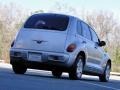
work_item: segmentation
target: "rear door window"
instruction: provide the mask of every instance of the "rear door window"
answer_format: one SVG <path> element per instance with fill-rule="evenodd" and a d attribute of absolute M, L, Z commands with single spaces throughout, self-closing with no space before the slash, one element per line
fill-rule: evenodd
<path fill-rule="evenodd" d="M 79 20 L 77 23 L 77 31 L 79 35 L 83 35 L 81 24 L 81 22 Z"/>
<path fill-rule="evenodd" d="M 98 36 L 97 35 L 95 31 L 91 28 L 90 28 L 92 35 L 92 40 L 95 42 L 99 42 Z"/>
<path fill-rule="evenodd" d="M 69 20 L 69 17 L 64 15 L 54 14 L 36 14 L 32 16 L 31 16 L 26 22 L 24 26 L 24 28 L 40 29 L 48 30 L 52 30 L 65 31 L 67 28 Z"/>
<path fill-rule="evenodd" d="M 92 40 L 91 33 L 87 24 L 83 22 L 82 23 L 81 21 L 82 29 L 84 32 L 84 37 L 88 39 L 88 40 Z"/>

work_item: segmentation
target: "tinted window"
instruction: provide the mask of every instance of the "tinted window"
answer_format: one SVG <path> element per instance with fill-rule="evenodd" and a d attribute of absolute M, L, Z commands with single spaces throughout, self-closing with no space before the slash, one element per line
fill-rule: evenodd
<path fill-rule="evenodd" d="M 38 14 L 31 16 L 26 22 L 24 26 L 24 28 L 30 28 L 37 29 L 52 30 L 57 30 L 62 31 L 66 30 L 67 26 L 68 26 L 69 18 L 68 16 L 55 14 Z"/>
<path fill-rule="evenodd" d="M 83 22 L 80 24 L 82 25 L 82 29 L 84 32 L 84 37 L 90 40 L 91 40 L 91 33 L 89 29 L 88 25 Z"/>
<path fill-rule="evenodd" d="M 78 34 L 83 35 L 81 24 L 81 22 L 79 20 L 77 23 L 77 30 Z"/>
<path fill-rule="evenodd" d="M 98 37 L 95 31 L 91 28 L 90 28 L 92 35 L 92 39 L 94 42 L 98 42 Z"/>

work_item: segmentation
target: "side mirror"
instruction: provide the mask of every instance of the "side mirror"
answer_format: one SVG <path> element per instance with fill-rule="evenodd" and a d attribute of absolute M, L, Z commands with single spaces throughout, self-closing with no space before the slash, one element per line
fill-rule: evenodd
<path fill-rule="evenodd" d="M 101 47 L 106 45 L 106 42 L 104 41 L 100 41 L 99 43 L 99 47 L 100 45 Z"/>

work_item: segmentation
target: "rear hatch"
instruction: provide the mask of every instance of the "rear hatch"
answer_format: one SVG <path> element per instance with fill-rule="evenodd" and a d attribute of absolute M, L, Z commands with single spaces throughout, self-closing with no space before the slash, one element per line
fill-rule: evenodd
<path fill-rule="evenodd" d="M 16 39 L 15 43 L 14 48 L 18 48 L 30 50 L 46 51 L 57 52 L 64 52 L 65 45 L 67 34 L 67 30 L 68 32 L 67 28 L 69 21 L 69 17 L 64 15 L 52 14 L 38 14 L 31 16 L 26 22 L 24 26 L 20 31 Z"/>

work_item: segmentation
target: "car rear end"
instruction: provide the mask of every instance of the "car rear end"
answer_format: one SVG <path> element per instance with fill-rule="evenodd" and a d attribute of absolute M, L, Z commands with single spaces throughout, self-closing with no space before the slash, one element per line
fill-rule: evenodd
<path fill-rule="evenodd" d="M 10 63 L 13 64 L 20 63 L 24 63 L 29 68 L 44 69 L 48 70 L 49 69 L 53 69 L 57 67 L 66 67 L 69 59 L 69 55 L 66 53 L 66 45 L 67 35 L 70 28 L 69 27 L 70 21 L 70 17 L 65 15 L 53 14 L 36 14 L 32 16 L 25 22 L 25 24 L 24 25 L 19 32 L 11 47 L 10 52 Z"/>

